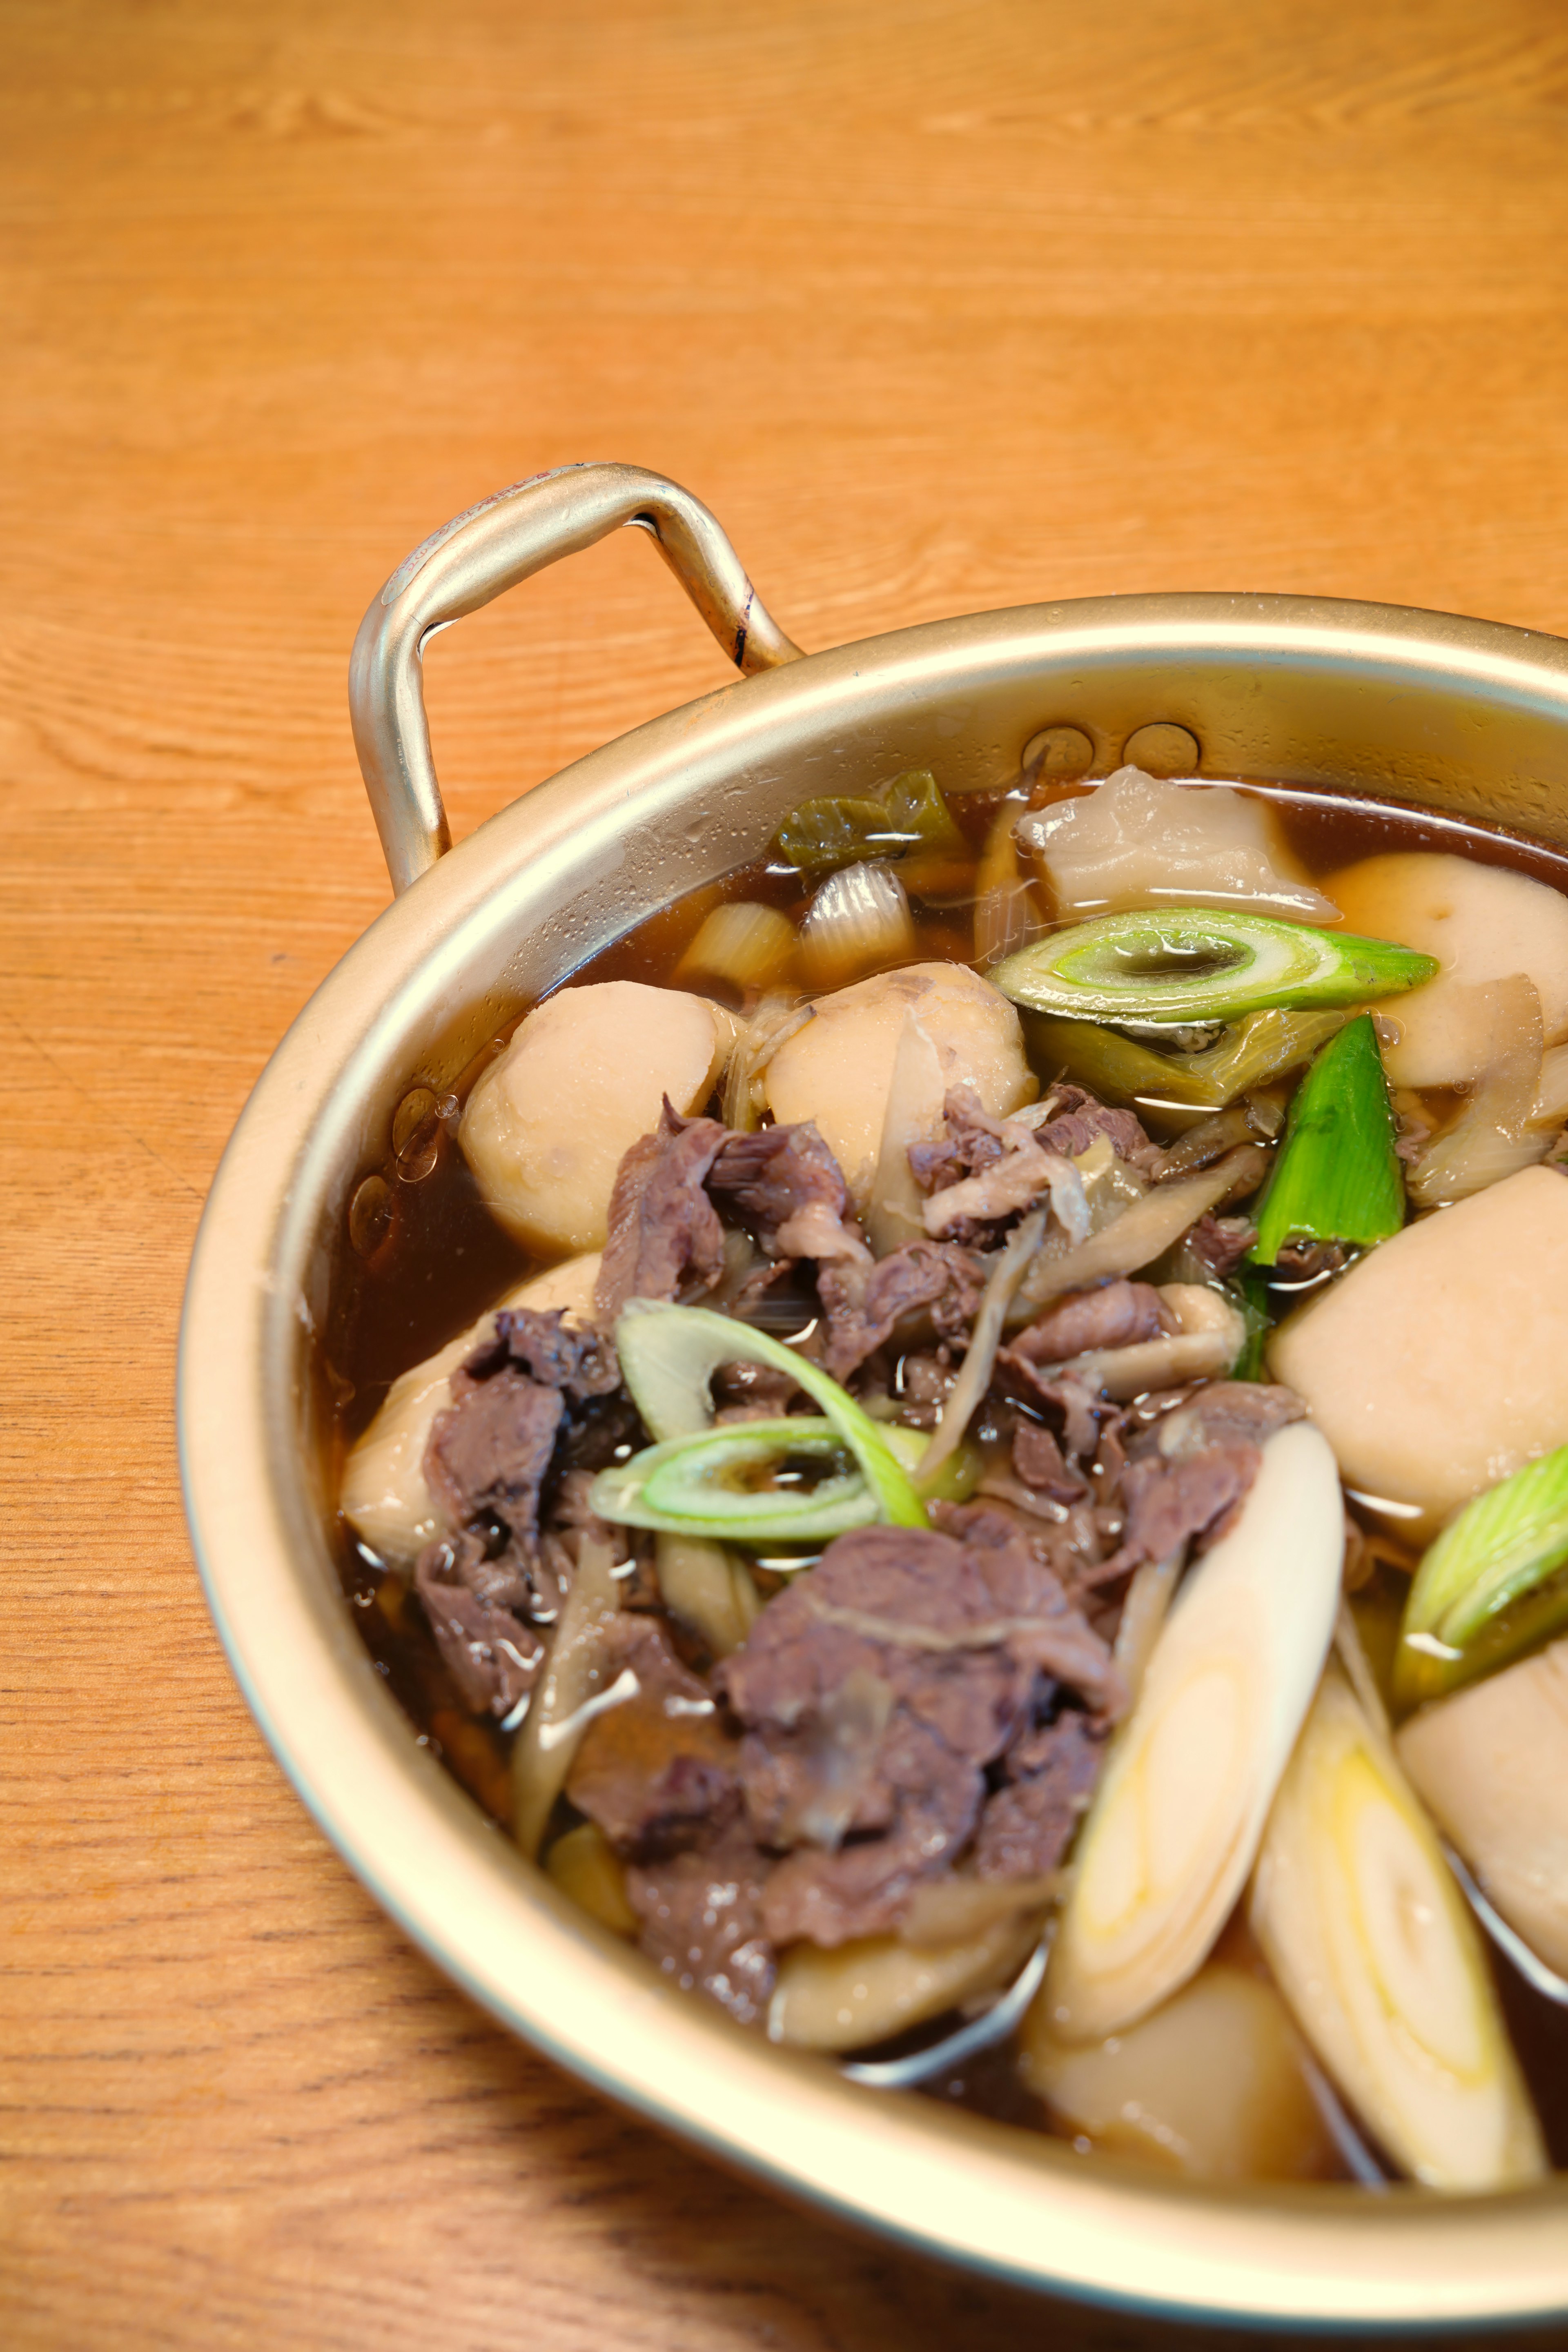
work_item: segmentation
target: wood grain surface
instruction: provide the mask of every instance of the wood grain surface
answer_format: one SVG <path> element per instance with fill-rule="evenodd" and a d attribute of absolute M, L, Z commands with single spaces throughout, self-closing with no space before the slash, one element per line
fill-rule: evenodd
<path fill-rule="evenodd" d="M 0 501 L 5 1312 L 0 2335 L 13 2347 L 331 2347 L 969 2352 L 1143 2344 L 1129 2323 L 1049 2311 L 838 2237 L 635 2126 L 492 2029 L 407 1948 L 313 1830 L 251 1725 L 209 1629 L 182 1528 L 170 1409 L 179 1288 L 205 1188 L 247 1091 L 287 1023 L 387 895 L 346 728 L 345 657 L 369 594 L 429 528 L 507 480 L 584 455 L 625 457 L 674 474 L 717 509 L 784 626 L 812 648 L 924 617 L 1058 594 L 1181 586 L 1308 590 L 1445 607 L 1568 633 L 1568 18 L 1557 0 L 789 0 L 750 10 L 704 0 L 5 0 L 0 8 Z M 428 667 L 437 751 L 458 833 L 589 747 L 719 681 L 721 658 L 645 544 L 625 533 L 443 638 Z"/>

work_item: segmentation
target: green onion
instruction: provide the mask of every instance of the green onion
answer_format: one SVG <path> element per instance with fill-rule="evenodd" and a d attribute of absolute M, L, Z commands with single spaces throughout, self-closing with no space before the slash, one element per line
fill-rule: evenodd
<path fill-rule="evenodd" d="M 785 1372 L 812 1398 L 855 1458 L 878 1503 L 874 1517 L 894 1524 L 925 1527 L 928 1514 L 910 1477 L 879 1428 L 838 1383 L 803 1355 L 750 1327 L 711 1310 L 633 1298 L 617 1323 L 615 1336 L 624 1377 L 647 1426 L 659 1441 L 698 1434 L 710 1425 L 712 1414 L 710 1385 L 713 1373 L 726 1363 L 754 1362 Z"/>
<path fill-rule="evenodd" d="M 1364 1003 L 1417 986 L 1437 971 L 1436 960 L 1389 942 L 1344 935 L 1249 913 L 1179 906 L 1166 910 L 1119 912 L 1068 927 L 1005 960 L 990 975 L 996 986 L 1016 1003 L 1058 1016 L 1179 1024 L 1215 1019 L 1235 1020 L 1257 1011 Z"/>
<path fill-rule="evenodd" d="M 787 861 L 805 872 L 821 872 L 878 857 L 897 857 L 913 850 L 949 857 L 964 854 L 964 842 L 931 771 L 915 771 L 900 775 L 876 798 L 833 796 L 803 801 L 782 823 L 774 841 Z"/>
<path fill-rule="evenodd" d="M 1272 1010 L 1252 1015 L 1229 1029 L 1220 1043 L 1203 1053 L 1184 1056 L 1157 1053 L 1097 1023 L 1026 1013 L 1026 1029 L 1033 1060 L 1045 1068 L 1062 1071 L 1106 1100 L 1162 1111 L 1212 1111 L 1298 1066 L 1343 1026 L 1350 1014 L 1342 1011 L 1294 1012 Z"/>
<path fill-rule="evenodd" d="M 1568 1563 L 1568 1445 L 1539 1457 L 1465 1507 L 1426 1552 L 1411 1585 L 1394 1661 L 1394 1696 L 1403 1709 L 1440 1696 L 1506 1663 L 1568 1622 L 1568 1580 L 1558 1574 Z"/>
<path fill-rule="evenodd" d="M 1248 1256 L 1256 1265 L 1273 1265 L 1281 1247 L 1294 1238 L 1365 1247 L 1385 1240 L 1400 1230 L 1405 1218 L 1405 1189 L 1396 1149 L 1396 1129 L 1373 1019 L 1365 1013 L 1348 1024 L 1318 1055 L 1291 1099 L 1283 1139 L 1258 1212 L 1258 1238 Z"/>
<path fill-rule="evenodd" d="M 597 1475 L 589 1500 L 595 1514 L 615 1523 L 715 1539 L 773 1544 L 827 1538 L 879 1518 L 879 1499 L 858 1468 L 846 1469 L 844 1440 L 830 1422 L 805 1416 L 728 1425 L 655 1445 Z M 816 1461 L 827 1473 L 814 1488 L 766 1487 L 747 1479 L 787 1459 Z"/>

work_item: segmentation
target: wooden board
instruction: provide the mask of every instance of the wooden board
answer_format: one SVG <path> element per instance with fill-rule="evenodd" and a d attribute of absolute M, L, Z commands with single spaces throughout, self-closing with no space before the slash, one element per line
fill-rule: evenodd
<path fill-rule="evenodd" d="M 706 0 L 275 0 L 264 10 L 180 0 L 10 0 L 0 15 L 1 419 L 0 784 L 4 785 L 5 1315 L 0 2315 L 16 2347 L 653 2347 L 687 2352 L 977 2352 L 998 2342 L 1110 2347 L 1145 2340 L 1120 2320 L 1063 2317 L 849 2242 L 660 2142 L 501 2037 L 410 1951 L 319 1838 L 251 1727 L 207 1625 L 180 1520 L 170 1409 L 179 1286 L 206 1183 L 245 1094 L 283 1027 L 386 896 L 345 724 L 347 647 L 370 593 L 429 528 L 504 481 L 582 455 L 632 458 L 685 480 L 723 518 L 783 625 L 809 648 L 953 610 L 1136 587 L 1268 587 L 1414 602 L 1568 632 L 1567 24 L 1554 0 L 1390 0 L 1352 11 L 1297 0 L 794 0 L 745 11 Z M 720 656 L 634 534 L 567 565 L 442 640 L 428 667 L 437 749 L 458 832 L 594 744 L 720 680 Z"/>

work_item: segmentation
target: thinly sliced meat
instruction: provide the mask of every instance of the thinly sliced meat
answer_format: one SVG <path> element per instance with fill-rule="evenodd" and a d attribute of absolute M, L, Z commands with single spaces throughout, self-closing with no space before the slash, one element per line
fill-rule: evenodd
<path fill-rule="evenodd" d="M 1020 1420 L 1014 1433 L 1011 1450 L 1014 1471 L 1021 1486 L 1061 1507 L 1082 1499 L 1089 1492 L 1088 1481 L 1079 1470 L 1068 1466 L 1056 1435 L 1037 1423 Z"/>
<path fill-rule="evenodd" d="M 981 1878 L 1005 1879 L 1045 1876 L 1061 1862 L 1092 1795 L 1106 1755 L 1105 1727 L 1073 1710 L 1018 1742 L 1005 1759 L 1005 1784 L 986 1801 L 976 1839 L 975 1867 Z"/>
<path fill-rule="evenodd" d="M 489 1563 L 481 1538 L 467 1534 L 426 1547 L 416 1565 L 415 1583 L 442 1656 L 469 1708 L 505 1717 L 532 1688 L 545 1655 L 545 1644 L 508 1603 L 509 1597 L 525 1604 L 531 1596 L 530 1585 L 515 1570 Z"/>
<path fill-rule="evenodd" d="M 1065 1083 L 1055 1087 L 1042 1108 L 1046 1116 L 1031 1120 L 1040 1147 L 1074 1160 L 1102 1135 L 1119 1158 L 1142 1176 L 1152 1176 L 1161 1157 L 1161 1147 L 1152 1140 L 1136 1115 L 1130 1110 L 1107 1107 L 1082 1087 Z"/>
<path fill-rule="evenodd" d="M 1097 1289 L 1068 1295 L 1055 1302 L 1016 1336 L 1007 1353 L 1012 1360 L 1031 1364 L 1057 1364 L 1089 1350 L 1115 1348 L 1159 1337 L 1177 1328 L 1156 1289 L 1150 1284 L 1118 1278 Z"/>
<path fill-rule="evenodd" d="M 716 1157 L 707 1178 L 710 1192 L 730 1202 L 754 1231 L 767 1255 L 776 1258 L 810 1258 L 821 1264 L 845 1260 L 869 1263 L 870 1252 L 850 1220 L 847 1191 L 836 1158 L 813 1123 L 769 1127 L 751 1135 L 729 1134 Z"/>
<path fill-rule="evenodd" d="M 1080 1179 L 1066 1156 L 1047 1147 L 1022 1118 L 997 1119 L 985 1113 L 976 1089 L 965 1085 L 950 1089 L 944 1099 L 944 1139 L 910 1147 L 909 1160 L 917 1182 L 930 1193 L 921 1213 L 929 1237 L 964 1244 L 991 1243 L 1002 1237 L 1003 1228 L 1050 1195 L 1063 1219 L 1086 1221 Z"/>
<path fill-rule="evenodd" d="M 940 1334 L 965 1338 L 984 1288 L 985 1267 L 974 1253 L 952 1244 L 917 1240 L 893 1252 L 872 1266 L 837 1265 L 822 1267 L 817 1286 L 828 1326 L 824 1359 L 826 1370 L 844 1381 L 889 1337 L 901 1318 L 926 1308 Z"/>
<path fill-rule="evenodd" d="M 774 1954 L 763 1925 L 763 1892 L 771 1865 L 739 1825 L 705 1851 L 687 1853 L 651 1867 L 631 1866 L 626 1880 L 627 1897 L 642 1923 L 641 1949 L 684 1990 L 700 1990 L 718 2001 L 741 2023 L 761 2023 L 777 1975 Z"/>
<path fill-rule="evenodd" d="M 434 1495 L 459 1528 L 477 1518 L 497 1519 L 506 1527 L 514 1546 L 525 1554 L 531 1549 L 537 1528 L 540 1491 L 550 1466 L 564 1411 L 561 1391 L 542 1386 L 508 1362 L 489 1376 L 477 1380 L 461 1371 L 453 1381 L 454 1402 L 435 1417 L 424 1458 L 424 1474 Z"/>
<path fill-rule="evenodd" d="M 1230 1276 L 1258 1238 L 1256 1225 L 1246 1216 L 1222 1216 L 1211 1211 L 1200 1217 L 1185 1237 L 1185 1250 L 1216 1280 Z"/>
<path fill-rule="evenodd" d="M 609 1204 L 607 1238 L 594 1298 L 600 1323 L 611 1328 L 632 1297 L 668 1302 L 689 1281 L 710 1288 L 723 1271 L 723 1230 L 705 1188 L 705 1179 L 727 1135 L 717 1120 L 682 1118 L 666 1098 L 658 1129 L 634 1144 L 622 1159 Z"/>
<path fill-rule="evenodd" d="M 706 1685 L 675 1657 L 663 1625 L 654 1617 L 622 1613 L 605 1630 L 605 1686 L 608 1690 L 627 1674 L 636 1678 L 635 1695 L 595 1717 L 583 1736 L 565 1786 L 571 1802 L 597 1823 L 619 1852 L 640 1862 L 664 1858 L 700 1844 L 710 1844 L 739 1812 L 738 1744 L 725 1730 Z"/>
<path fill-rule="evenodd" d="M 742 1648 L 725 1661 L 715 1678 L 745 1727 L 740 1769 L 751 1829 L 763 1844 L 795 1844 L 766 1885 L 763 1917 L 775 1943 L 804 1937 L 827 1946 L 895 1926 L 917 1885 L 949 1866 L 971 1838 L 984 1794 L 984 1769 L 1026 1727 L 1039 1691 L 1064 1682 L 1100 1706 L 1114 1703 L 1119 1687 L 1109 1653 L 1049 1570 L 994 1514 L 967 1544 L 934 1531 L 875 1527 L 838 1538 L 817 1566 L 769 1602 Z"/>
<path fill-rule="evenodd" d="M 613 1346 L 601 1332 L 567 1326 L 563 1310 L 500 1309 L 494 1318 L 494 1333 L 465 1362 L 461 1370 L 469 1380 L 486 1380 L 509 1363 L 518 1367 L 541 1387 L 562 1391 L 579 1401 L 611 1395 L 620 1385 L 620 1370 Z"/>
<path fill-rule="evenodd" d="M 1110 1579 L 1146 1560 L 1165 1559 L 1183 1543 L 1194 1538 L 1215 1539 L 1229 1523 L 1230 1515 L 1250 1489 L 1260 1461 L 1262 1442 L 1276 1430 L 1305 1416 L 1303 1401 L 1289 1389 L 1255 1382 L 1212 1382 L 1199 1388 L 1186 1401 L 1131 1437 L 1120 1485 L 1125 1515 L 1121 1547 L 1099 1573 Z"/>

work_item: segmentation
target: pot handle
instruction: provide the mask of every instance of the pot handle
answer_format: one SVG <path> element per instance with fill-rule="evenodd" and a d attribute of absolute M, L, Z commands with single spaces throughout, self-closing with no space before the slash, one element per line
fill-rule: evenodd
<path fill-rule="evenodd" d="M 559 558 L 586 548 L 622 525 L 646 528 L 725 652 L 746 676 L 801 658 L 801 651 L 772 621 L 715 518 L 693 495 L 662 477 L 629 465 L 591 462 L 564 467 L 516 484 L 467 510 L 427 538 L 395 572 L 367 611 L 355 639 L 350 667 L 350 706 L 355 746 L 395 893 L 401 893 L 450 847 L 450 837 L 433 761 L 422 689 L 422 647 L 431 636 Z"/>

